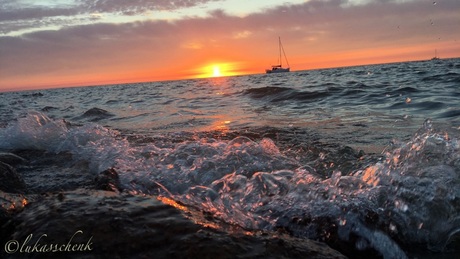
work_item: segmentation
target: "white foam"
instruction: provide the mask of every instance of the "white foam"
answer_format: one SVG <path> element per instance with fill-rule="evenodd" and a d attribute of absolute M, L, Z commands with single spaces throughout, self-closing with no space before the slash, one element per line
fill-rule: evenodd
<path fill-rule="evenodd" d="M 295 222 L 292 218 L 327 218 L 338 227 L 341 238 L 347 239 L 351 233 L 361 238 L 356 246 L 364 248 L 370 245 L 387 257 L 404 258 L 404 254 L 386 231 L 407 242 L 424 243 L 432 250 L 442 250 L 453 236 L 460 231 L 460 208 L 454 203 L 460 199 L 460 152 L 457 138 L 435 130 L 429 121 L 411 140 L 387 152 L 382 162 L 371 164 L 348 175 L 336 170 L 330 179 L 323 179 L 317 176 L 314 168 L 303 165 L 294 159 L 284 156 L 274 142 L 267 138 L 257 141 L 241 136 L 229 141 L 224 141 L 204 138 L 158 147 L 153 142 L 135 146 L 131 144 L 116 131 L 94 124 L 70 127 L 62 120 L 53 120 L 38 112 L 30 112 L 27 116 L 12 123 L 0 131 L 0 149 L 42 149 L 51 152 L 70 152 L 76 160 L 89 161 L 92 172 L 97 173 L 113 166 L 119 173 L 122 183 L 134 193 L 147 193 L 167 195 L 184 203 L 196 206 L 234 224 L 256 229 L 274 229 L 279 226 L 290 228 L 293 233 L 310 238 L 319 238 L 317 228 L 324 227 L 313 223 L 301 225 Z M 379 215 L 373 222 L 366 223 L 366 213 Z"/>

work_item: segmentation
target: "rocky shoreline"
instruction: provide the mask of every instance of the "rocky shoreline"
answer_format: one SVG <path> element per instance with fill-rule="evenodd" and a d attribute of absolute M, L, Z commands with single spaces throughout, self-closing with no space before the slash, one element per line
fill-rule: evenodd
<path fill-rule="evenodd" d="M 43 151 L 29 150 L 18 150 L 11 153 L 0 153 L 0 206 L 1 247 L 0 258 L 46 258 L 50 257 L 85 258 L 250 258 L 346 258 L 343 254 L 320 242 L 290 236 L 282 231 L 274 232 L 251 231 L 227 224 L 207 214 L 164 197 L 134 195 L 124 192 L 119 182 L 117 172 L 112 169 L 105 170 L 96 177 L 89 173 L 87 162 L 81 161 L 73 161 L 70 153 L 50 154 Z"/>

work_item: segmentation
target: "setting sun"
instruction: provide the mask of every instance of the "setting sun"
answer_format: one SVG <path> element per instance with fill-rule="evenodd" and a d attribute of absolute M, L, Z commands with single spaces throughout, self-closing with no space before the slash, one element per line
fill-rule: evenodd
<path fill-rule="evenodd" d="M 215 65 L 214 67 L 213 65 L 213 77 L 220 77 L 221 75 L 220 69 L 219 66 Z"/>
<path fill-rule="evenodd" d="M 213 63 L 205 65 L 202 68 L 195 70 L 199 73 L 194 77 L 198 78 L 219 77 L 233 76 L 235 75 L 242 74 L 237 72 L 241 68 L 238 68 L 238 63 L 236 62 L 224 62 L 222 63 Z"/>

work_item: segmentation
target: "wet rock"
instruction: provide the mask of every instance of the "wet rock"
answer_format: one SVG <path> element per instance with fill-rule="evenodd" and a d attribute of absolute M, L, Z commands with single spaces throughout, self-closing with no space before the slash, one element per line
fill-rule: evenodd
<path fill-rule="evenodd" d="M 17 155 L 12 153 L 8 153 L 0 152 L 0 162 L 2 162 L 13 166 L 18 164 L 26 162 L 27 160 Z"/>
<path fill-rule="evenodd" d="M 49 111 L 58 109 L 58 108 L 51 106 L 45 106 L 45 107 L 41 109 L 41 111 L 48 112 Z"/>
<path fill-rule="evenodd" d="M 82 118 L 91 119 L 89 120 L 94 122 L 99 120 L 104 119 L 115 116 L 115 115 L 105 110 L 100 108 L 95 107 L 86 111 L 82 116 Z"/>
<path fill-rule="evenodd" d="M 2 206 L 1 208 L 0 206 L 0 229 L 1 227 L 0 236 L 0 240 L 1 244 L 5 244 L 5 243 L 9 238 L 9 234 L 15 229 L 11 227 L 13 226 L 7 223 L 12 219 L 12 215 Z"/>
<path fill-rule="evenodd" d="M 119 178 L 119 176 L 115 169 L 111 168 L 102 172 L 96 177 L 95 182 L 95 189 L 100 190 L 110 191 L 117 192 L 121 192 L 123 188 L 122 187 Z"/>
<path fill-rule="evenodd" d="M 11 166 L 10 165 L 3 162 L 0 162 L 0 190 L 5 192 L 14 193 L 24 193 L 26 190 L 26 185 L 20 174 Z"/>
<path fill-rule="evenodd" d="M 136 196 L 104 191 L 79 190 L 49 196 L 28 205 L 16 218 L 17 226 L 10 239 L 18 241 L 22 249 L 32 248 L 39 238 L 43 236 L 39 241 L 40 245 L 51 244 L 62 244 L 64 249 L 68 243 L 81 245 L 79 251 L 57 251 L 52 255 L 76 258 L 202 258 L 346 258 L 342 255 L 324 244 L 309 240 L 291 237 L 276 233 L 247 232 L 234 226 L 223 228 L 221 223 L 205 216 L 200 212 L 164 198 L 160 200 L 152 196 Z M 18 250 L 11 254 L 1 254 L 1 256 L 17 256 Z M 46 256 L 52 253 L 40 253 L 40 256 Z"/>
<path fill-rule="evenodd" d="M 44 96 L 44 94 L 40 92 L 36 93 L 33 93 L 32 96 L 36 97 L 40 97 Z"/>
<path fill-rule="evenodd" d="M 56 192 L 74 190 L 80 188 L 87 187 L 91 188 L 94 184 L 94 176 L 89 171 L 87 162 L 83 161 L 74 161 L 71 153 L 49 153 L 45 151 L 35 150 L 22 150 L 14 152 L 20 156 L 26 158 L 28 162 L 16 166 L 16 170 L 21 174 L 28 188 L 29 193 L 33 193 Z"/>
<path fill-rule="evenodd" d="M 0 244 L 4 244 L 9 238 L 13 232 L 15 227 L 14 219 L 14 215 L 22 211 L 25 205 L 29 202 L 29 198 L 26 198 L 24 195 L 20 194 L 7 193 L 0 190 Z M 33 194 L 30 198 L 30 201 L 34 199 Z"/>

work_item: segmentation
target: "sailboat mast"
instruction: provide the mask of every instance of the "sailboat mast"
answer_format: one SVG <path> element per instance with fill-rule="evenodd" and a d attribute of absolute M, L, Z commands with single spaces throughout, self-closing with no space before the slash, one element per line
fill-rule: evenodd
<path fill-rule="evenodd" d="M 281 49 L 283 53 L 283 54 L 287 64 L 287 67 L 291 67 L 290 66 L 285 53 L 284 48 L 282 45 L 280 38 L 279 37 L 279 41 L 280 47 L 281 48 L 280 51 L 280 59 L 281 61 Z"/>
<path fill-rule="evenodd" d="M 280 36 L 279 37 L 279 63 L 282 68 L 282 63 L 281 50 L 282 48 Z"/>

